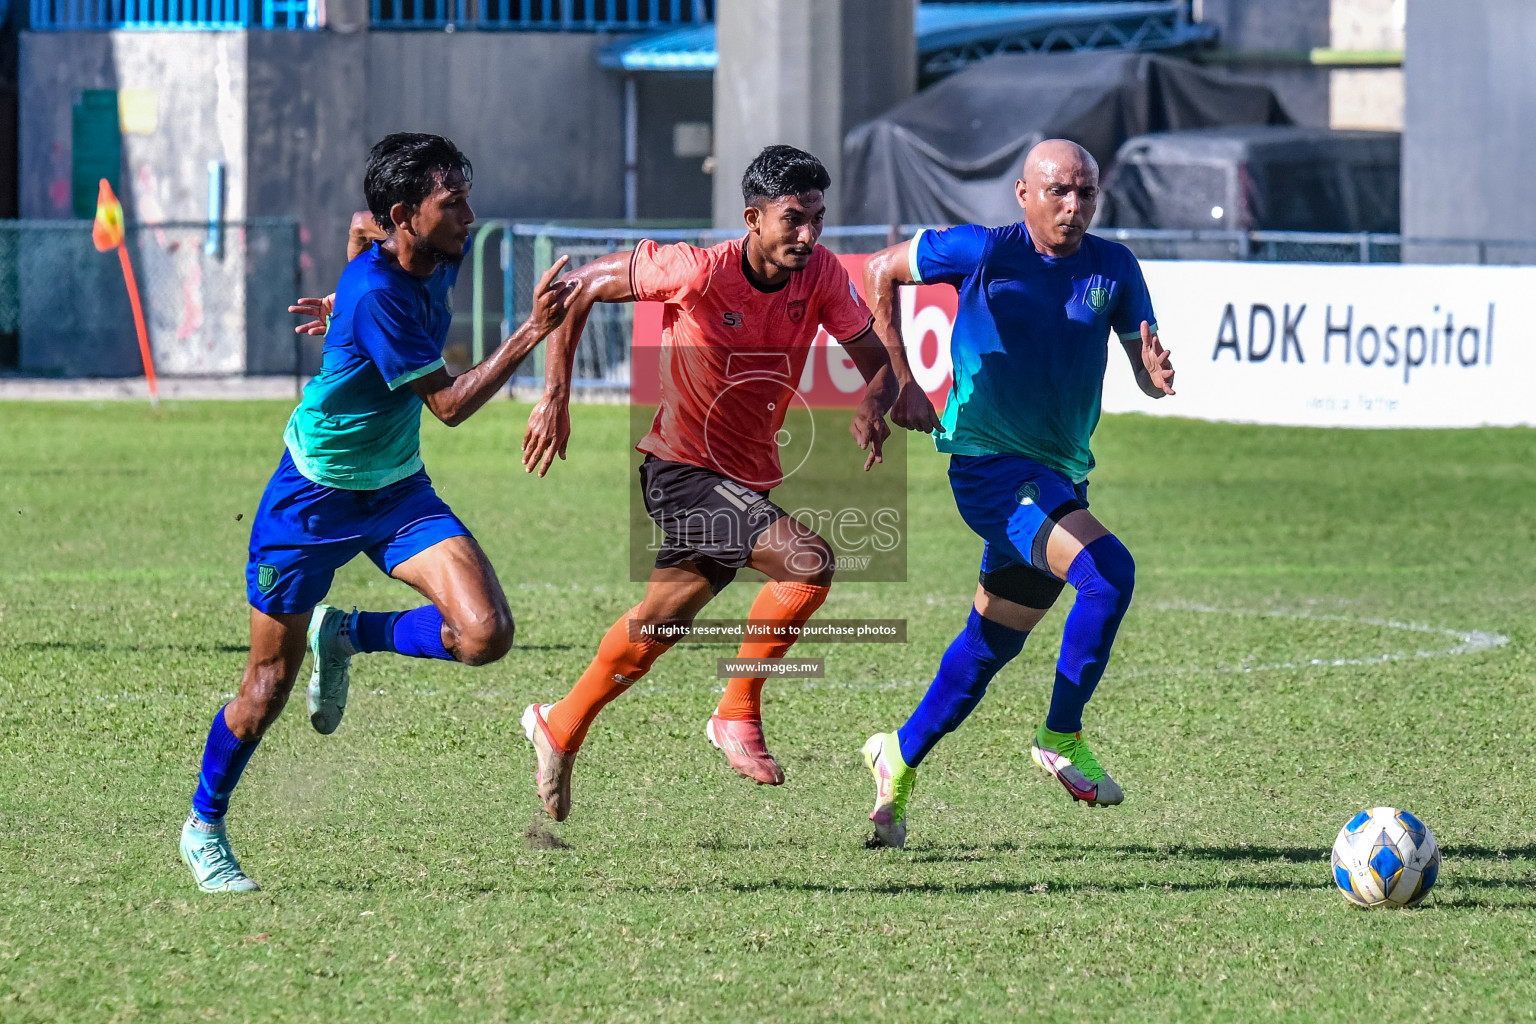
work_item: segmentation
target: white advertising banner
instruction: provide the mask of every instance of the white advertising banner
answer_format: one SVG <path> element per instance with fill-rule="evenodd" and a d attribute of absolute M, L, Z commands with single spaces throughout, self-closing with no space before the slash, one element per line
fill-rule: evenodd
<path fill-rule="evenodd" d="M 1104 412 L 1129 412 L 1282 425 L 1376 427 L 1450 427 L 1536 424 L 1536 267 L 1287 264 L 1147 261 L 1142 264 L 1159 322 L 1161 341 L 1173 352 L 1176 396 L 1155 401 L 1141 394 L 1121 353 L 1112 352 L 1104 390 Z"/>

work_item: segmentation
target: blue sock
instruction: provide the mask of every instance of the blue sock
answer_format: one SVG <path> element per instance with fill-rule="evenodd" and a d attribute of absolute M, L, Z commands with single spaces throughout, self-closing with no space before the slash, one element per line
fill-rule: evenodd
<path fill-rule="evenodd" d="M 198 785 L 193 796 L 193 808 L 199 818 L 210 824 L 215 824 L 222 820 L 228 809 L 230 797 L 260 740 L 242 741 L 231 732 L 225 722 L 222 706 L 213 718 L 206 745 Z"/>
<path fill-rule="evenodd" d="M 370 653 L 381 652 L 398 653 L 393 638 L 395 623 L 405 612 L 369 612 L 359 611 L 352 614 L 348 625 L 350 642 L 357 653 Z"/>
<path fill-rule="evenodd" d="M 990 681 L 1003 666 L 1020 653 L 1029 632 L 1015 630 L 985 618 L 972 607 L 966 627 L 946 649 L 935 679 L 908 721 L 897 730 L 903 759 L 908 766 L 916 767 L 943 735 L 957 728 L 981 700 Z"/>
<path fill-rule="evenodd" d="M 1048 730 L 1073 734 L 1082 728 L 1082 712 L 1104 672 L 1120 624 L 1131 600 L 1135 576 L 1135 564 L 1129 552 L 1114 535 L 1106 535 L 1092 542 L 1079 553 L 1068 570 L 1067 580 L 1077 591 L 1075 602 L 1066 620 L 1051 702 L 1046 721 Z"/>
<path fill-rule="evenodd" d="M 400 613 L 393 624 L 393 649 L 399 654 L 412 657 L 446 660 L 455 660 L 443 645 L 442 636 L 443 617 L 435 606 L 429 605 Z"/>

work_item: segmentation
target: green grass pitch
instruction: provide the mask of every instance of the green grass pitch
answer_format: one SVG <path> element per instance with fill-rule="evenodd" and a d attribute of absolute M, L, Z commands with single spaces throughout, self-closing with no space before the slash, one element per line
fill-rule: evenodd
<path fill-rule="evenodd" d="M 571 457 L 542 481 L 523 476 L 517 455 L 527 407 L 499 402 L 456 431 L 424 425 L 425 457 L 440 491 L 477 533 L 504 580 L 520 627 L 507 660 L 482 670 L 381 656 L 358 658 L 346 722 L 332 738 L 315 735 L 297 703 L 269 734 L 239 789 L 229 823 L 237 852 L 265 890 L 246 898 L 198 894 L 175 852 L 209 717 L 237 683 L 248 639 L 242 568 L 251 515 L 281 449 L 282 404 L 170 404 L 158 414 L 133 404 L 0 405 L 0 1021 L 959 1020 L 1529 1020 L 1536 1016 L 1536 431 L 1311 431 L 1110 417 L 1099 431 L 1092 506 L 1138 557 L 1139 589 L 1088 722 L 1096 749 L 1129 793 L 1120 809 L 1082 810 L 1028 761 L 1028 736 L 1043 714 L 1068 591 L 970 721 L 923 766 L 906 852 L 864 849 L 871 788 L 857 751 L 868 732 L 895 727 L 915 703 L 971 600 L 980 545 L 954 513 L 939 455 L 910 448 L 910 582 L 836 588 L 822 616 L 907 618 L 908 645 L 824 646 L 826 680 L 769 682 L 768 735 L 790 778 L 780 790 L 737 779 L 703 737 L 723 648 L 683 645 L 597 723 L 576 769 L 573 818 L 543 826 L 517 718 L 526 702 L 562 695 L 608 625 L 640 592 L 625 576 L 626 418 L 623 408 L 577 407 Z M 1416 912 L 1359 912 L 1333 891 L 1324 858 L 1337 828 L 1355 811 L 1378 802 L 1409 807 L 1433 828 L 1446 855 L 1438 888 Z M 339 575 L 332 602 L 378 609 L 414 605 L 413 595 L 360 560 Z M 743 578 L 708 614 L 744 616 L 757 585 Z"/>

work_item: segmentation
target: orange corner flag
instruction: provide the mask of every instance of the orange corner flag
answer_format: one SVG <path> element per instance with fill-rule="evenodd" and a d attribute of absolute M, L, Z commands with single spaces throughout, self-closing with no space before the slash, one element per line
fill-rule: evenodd
<path fill-rule="evenodd" d="M 100 180 L 97 208 L 92 230 L 93 243 L 99 251 L 106 252 L 116 248 L 120 259 L 133 317 L 152 406 L 158 407 L 158 390 L 151 349 L 144 318 L 139 293 L 126 246 L 123 210 L 108 181 L 104 178 Z"/>
<path fill-rule="evenodd" d="M 92 239 L 98 251 L 107 252 L 122 244 L 125 236 L 123 210 L 108 181 L 104 178 L 100 180 L 97 208 L 92 229 Z"/>

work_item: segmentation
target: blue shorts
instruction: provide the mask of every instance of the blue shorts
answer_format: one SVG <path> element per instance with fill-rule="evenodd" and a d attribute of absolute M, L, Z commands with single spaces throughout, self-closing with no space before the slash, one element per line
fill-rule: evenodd
<path fill-rule="evenodd" d="M 981 456 L 952 455 L 949 476 L 958 510 L 968 526 L 985 541 L 981 568 L 983 575 L 1016 565 L 1031 566 L 1050 576 L 1045 554 L 1045 541 L 1051 531 L 1043 528 L 1079 508 L 1087 509 L 1087 481 L 1075 485 L 1061 472 L 1021 455 L 1000 454 Z"/>
<path fill-rule="evenodd" d="M 249 603 L 258 610 L 270 614 L 307 612 L 322 600 L 330 588 L 335 571 L 363 552 L 386 574 L 411 557 L 447 538 L 472 535 L 435 492 L 424 470 L 388 486 L 372 491 L 336 489 L 312 482 L 299 473 L 286 449 L 277 469 L 266 488 L 252 526 L 246 575 Z"/>

